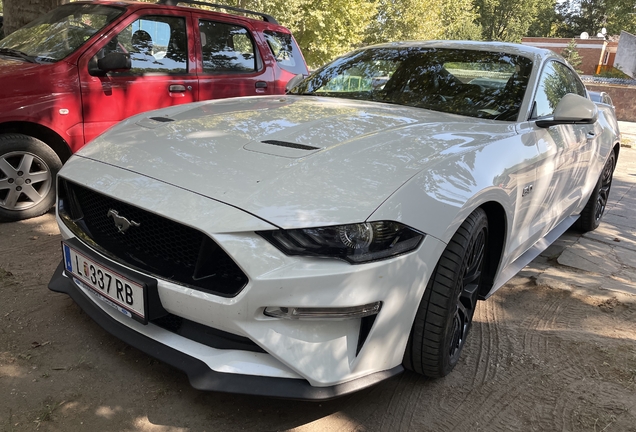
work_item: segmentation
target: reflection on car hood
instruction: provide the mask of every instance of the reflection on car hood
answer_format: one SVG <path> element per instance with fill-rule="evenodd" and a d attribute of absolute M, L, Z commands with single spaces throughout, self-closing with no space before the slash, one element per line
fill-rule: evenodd
<path fill-rule="evenodd" d="M 283 228 L 339 224 L 363 221 L 398 188 L 428 165 L 441 158 L 476 149 L 485 143 L 514 133 L 514 124 L 476 119 L 393 105 L 328 98 L 284 96 L 231 99 L 187 105 L 155 111 L 131 118 L 107 132 L 80 151 L 79 155 L 127 169 L 183 188 L 242 209 Z"/>

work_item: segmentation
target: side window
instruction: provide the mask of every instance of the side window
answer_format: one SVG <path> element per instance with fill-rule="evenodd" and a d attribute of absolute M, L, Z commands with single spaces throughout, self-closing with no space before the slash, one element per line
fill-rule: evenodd
<path fill-rule="evenodd" d="M 187 40 L 185 19 L 180 17 L 166 16 L 147 16 L 135 21 L 110 40 L 106 47 L 97 55 L 101 57 L 112 51 L 116 51 L 129 54 L 131 59 L 131 70 L 121 74 L 142 75 L 148 73 L 164 73 L 168 74 L 187 73 L 188 69 L 187 58 Z"/>
<path fill-rule="evenodd" d="M 533 117 L 538 118 L 547 117 L 552 115 L 558 103 L 566 94 L 571 93 L 577 94 L 587 98 L 587 94 L 584 86 L 576 74 L 564 65 L 558 62 L 552 61 L 545 65 L 539 82 L 539 86 L 535 98 Z"/>
<path fill-rule="evenodd" d="M 297 45 L 291 34 L 268 30 L 264 30 L 264 35 L 275 59 L 281 68 L 289 72 L 296 74 L 307 74 L 307 70 L 303 58 Z"/>
<path fill-rule="evenodd" d="M 247 29 L 239 26 L 211 21 L 201 20 L 199 23 L 199 29 L 201 37 L 201 57 L 203 61 L 203 71 L 209 73 L 244 73 L 255 72 L 257 69 L 257 58 L 254 43 Z"/>

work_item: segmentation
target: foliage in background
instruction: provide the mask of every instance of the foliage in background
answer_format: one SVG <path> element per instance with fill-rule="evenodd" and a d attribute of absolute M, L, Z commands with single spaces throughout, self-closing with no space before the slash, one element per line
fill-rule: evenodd
<path fill-rule="evenodd" d="M 577 67 L 582 63 L 582 59 L 576 48 L 577 48 L 576 40 L 573 38 L 563 50 L 561 54 L 576 71 L 577 73 L 581 74 L 584 72 Z"/>
<path fill-rule="evenodd" d="M 636 34 L 636 7 L 633 0 L 376 0 L 226 0 L 220 3 L 268 13 L 293 32 L 310 67 L 315 68 L 359 46 L 399 40 L 432 39 L 459 39 L 519 42 L 523 36 L 555 37 L 578 37 L 583 30 L 593 36 L 605 26 L 608 35 L 619 34 L 621 29 Z M 5 20 L 10 12 L 24 20 L 35 4 L 42 6 L 39 11 L 48 10 L 48 6 L 63 0 L 0 0 L 0 12 L 5 9 Z M 157 0 L 141 0 L 153 3 Z"/>
<path fill-rule="evenodd" d="M 522 37 L 526 35 L 531 25 L 536 18 L 539 7 L 543 0 L 474 0 L 475 11 L 478 17 L 477 22 L 482 26 L 482 39 L 492 41 L 501 41 L 520 42 Z"/>
<path fill-rule="evenodd" d="M 557 4 L 556 9 L 559 19 L 559 23 L 556 27 L 555 36 L 560 37 L 578 37 L 582 32 L 586 32 L 591 36 L 595 36 L 604 27 L 609 35 L 620 34 L 621 29 L 632 33 L 636 32 L 636 7 L 633 0 L 565 0 Z"/>
<path fill-rule="evenodd" d="M 553 37 L 556 27 L 560 22 L 561 18 L 557 13 L 556 8 L 558 1 L 556 0 L 539 2 L 537 6 L 537 15 L 532 21 L 527 33 L 525 36 L 536 37 Z"/>
<path fill-rule="evenodd" d="M 361 45 L 366 29 L 376 10 L 376 0 L 254 0 L 250 1 L 240 0 L 231 0 L 224 3 L 234 6 L 267 13 L 273 16 L 283 25 L 290 29 L 300 46 L 307 62 L 312 67 L 318 66 Z"/>

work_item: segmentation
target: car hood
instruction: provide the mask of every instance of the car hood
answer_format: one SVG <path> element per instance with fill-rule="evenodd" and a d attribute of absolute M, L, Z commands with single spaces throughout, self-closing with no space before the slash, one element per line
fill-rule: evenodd
<path fill-rule="evenodd" d="M 281 96 L 231 99 L 187 105 L 152 112 L 130 118 L 99 137 L 79 152 L 79 156 L 96 160 L 151 177 L 239 208 L 282 228 L 331 225 L 364 221 L 385 200 L 402 185 L 419 172 L 440 159 L 477 149 L 486 143 L 515 133 L 514 124 L 464 117 L 389 104 L 304 96 Z"/>

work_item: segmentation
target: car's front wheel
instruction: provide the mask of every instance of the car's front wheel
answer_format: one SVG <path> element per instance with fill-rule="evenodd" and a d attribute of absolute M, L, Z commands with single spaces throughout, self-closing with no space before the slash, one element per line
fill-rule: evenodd
<path fill-rule="evenodd" d="M 482 274 L 488 251 L 488 219 L 484 210 L 480 208 L 474 211 L 462 224 L 445 249 L 430 278 L 415 318 L 403 362 L 405 368 L 432 378 L 442 377 L 450 373 L 458 361 L 470 329 L 482 281 Z"/>
<path fill-rule="evenodd" d="M 54 205 L 55 197 L 55 178 L 62 165 L 61 161 L 54 151 L 40 140 L 23 134 L 13 133 L 0 134 L 0 221 L 15 221 L 39 216 L 47 211 Z"/>
<path fill-rule="evenodd" d="M 587 232 L 594 230 L 599 226 L 607 205 L 612 182 L 614 169 L 616 164 L 616 157 L 614 151 L 611 151 L 598 180 L 587 203 L 574 227 L 580 231 Z"/>

